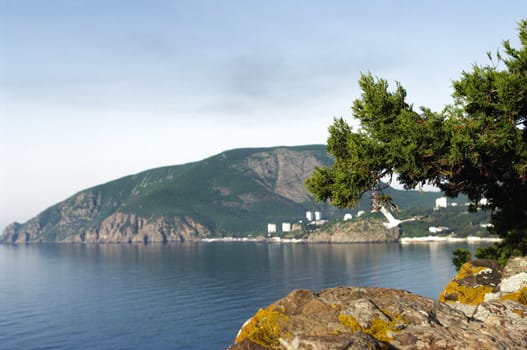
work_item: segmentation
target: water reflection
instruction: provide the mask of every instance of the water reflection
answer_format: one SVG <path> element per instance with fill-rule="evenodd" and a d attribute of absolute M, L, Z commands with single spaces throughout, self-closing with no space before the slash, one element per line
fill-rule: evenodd
<path fill-rule="evenodd" d="M 459 247 L 475 249 L 476 245 L 439 243 L 435 244 L 269 244 L 249 242 L 213 242 L 209 243 L 185 243 L 158 245 L 117 244 L 93 245 L 64 244 L 0 246 L 0 343 L 7 348 L 37 349 L 41 346 L 58 349 L 140 348 L 161 349 L 172 347 L 189 349 L 224 348 L 230 343 L 240 325 L 260 307 L 286 295 L 293 289 L 304 288 L 316 291 L 339 285 L 374 286 L 406 289 L 419 294 L 435 298 L 454 273 L 451 257 L 452 250 Z"/>
<path fill-rule="evenodd" d="M 277 283 L 280 289 L 308 288 L 318 290 L 336 285 L 378 286 L 408 289 L 414 292 L 434 297 L 455 272 L 451 262 L 451 252 L 458 247 L 473 249 L 478 246 L 461 243 L 451 244 L 439 243 L 417 244 L 272 244 L 230 242 L 215 242 L 211 243 L 189 243 L 158 245 L 118 244 L 92 245 L 64 244 L 17 246 L 3 246 L 3 255 L 11 251 L 9 266 L 21 273 L 42 274 L 46 276 L 53 274 L 71 274 L 78 279 L 84 274 L 93 272 L 99 275 L 117 279 L 122 275 L 140 278 L 147 276 L 158 276 L 151 282 L 164 284 L 166 280 L 186 280 L 201 279 L 238 283 L 243 279 L 242 283 L 262 281 L 275 289 Z M 423 287 L 422 278 L 427 278 L 427 287 Z"/>

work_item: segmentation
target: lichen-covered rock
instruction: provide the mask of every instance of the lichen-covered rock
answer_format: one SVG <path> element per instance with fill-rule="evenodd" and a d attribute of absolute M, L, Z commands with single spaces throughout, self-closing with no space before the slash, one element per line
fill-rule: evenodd
<path fill-rule="evenodd" d="M 444 302 L 448 302 L 454 304 L 458 303 L 476 306 L 485 300 L 485 295 L 489 293 L 496 292 L 501 281 L 502 272 L 502 268 L 496 260 L 485 259 L 469 261 L 463 265 L 458 273 L 449 284 L 447 284 L 439 296 L 439 301 Z"/>
<path fill-rule="evenodd" d="M 470 317 L 474 317 L 474 314 L 478 312 L 477 308 L 481 303 L 496 300 L 504 301 L 509 300 L 519 302 L 527 306 L 527 257 L 516 257 L 509 260 L 503 269 L 496 261 L 490 260 L 476 260 L 468 262 L 462 266 L 459 272 L 453 279 L 444 289 L 439 296 L 439 300 L 448 303 L 455 308 L 463 312 Z"/>
<path fill-rule="evenodd" d="M 503 273 L 502 279 L 499 285 L 499 289 L 500 297 L 504 297 L 508 294 L 516 293 L 520 293 L 519 297 L 521 297 L 522 292 L 520 291 L 525 290 L 525 294 L 527 294 L 527 257 L 516 257 L 509 260 L 504 268 Z"/>
<path fill-rule="evenodd" d="M 516 349 L 527 348 L 527 309 L 521 304 L 511 301 L 504 303 L 497 301 L 482 304 L 478 314 L 480 320 L 475 322 L 447 304 L 400 290 L 380 288 L 337 287 L 321 291 L 318 295 L 308 290 L 297 290 L 258 313 L 242 327 L 231 350 L 273 348 L 286 349 L 285 343 L 295 343 L 298 349 L 432 349 Z"/>

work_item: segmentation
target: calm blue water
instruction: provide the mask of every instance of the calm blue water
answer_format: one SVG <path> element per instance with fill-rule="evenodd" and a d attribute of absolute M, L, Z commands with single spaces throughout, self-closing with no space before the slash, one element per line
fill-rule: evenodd
<path fill-rule="evenodd" d="M 315 291 L 339 285 L 399 287 L 434 299 L 455 273 L 450 254 L 455 247 L 467 247 L 473 251 L 476 245 L 438 243 L 413 245 L 379 244 L 328 245 L 324 244 L 276 244 L 227 242 L 157 245 L 0 245 L 0 349 L 224 349 L 232 342 L 240 326 L 260 308 L 298 288 L 307 288 Z"/>

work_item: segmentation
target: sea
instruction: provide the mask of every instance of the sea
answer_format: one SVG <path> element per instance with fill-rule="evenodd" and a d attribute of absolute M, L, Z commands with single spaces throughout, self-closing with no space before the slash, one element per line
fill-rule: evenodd
<path fill-rule="evenodd" d="M 0 245 L 0 349 L 224 349 L 232 344 L 241 325 L 259 309 L 285 296 L 294 289 L 309 289 L 317 292 L 334 286 L 376 286 L 402 289 L 436 299 L 444 286 L 456 274 L 451 259 L 453 249 L 462 247 L 474 251 L 481 243 L 456 242 L 351 244 L 333 244 L 226 242 L 221 241 L 165 244 L 109 244 L 91 245 L 67 244 Z"/>

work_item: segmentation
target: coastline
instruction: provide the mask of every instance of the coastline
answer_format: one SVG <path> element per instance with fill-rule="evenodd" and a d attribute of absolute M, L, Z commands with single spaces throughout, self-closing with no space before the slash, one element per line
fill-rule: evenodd
<path fill-rule="evenodd" d="M 497 243 L 502 241 L 502 238 L 492 237 L 483 237 L 471 236 L 463 237 L 441 236 L 402 237 L 391 239 L 369 239 L 358 240 L 354 239 L 328 240 L 327 237 L 319 237 L 322 239 L 296 238 L 266 237 L 261 235 L 255 236 L 236 237 L 232 236 L 224 237 L 215 237 L 173 241 L 161 242 L 148 242 L 148 244 L 160 244 L 183 242 L 201 242 L 205 243 L 222 242 L 251 242 L 271 244 L 279 244 L 283 243 L 290 244 L 296 244 L 300 243 L 307 244 L 347 244 L 370 243 L 389 243 L 412 244 L 443 243 L 456 243 L 460 242 L 475 243 Z M 22 244 L 51 244 L 55 243 L 66 244 L 78 243 L 83 244 L 145 244 L 142 242 L 114 242 L 110 241 L 100 242 L 83 242 L 66 240 L 64 241 L 49 241 L 27 242 Z M 21 244 L 16 242 L 8 242 L 2 241 L 0 244 Z"/>
<path fill-rule="evenodd" d="M 497 243 L 502 241 L 502 238 L 469 236 L 465 237 L 435 236 L 424 236 L 420 237 L 405 237 L 399 238 L 398 242 L 402 244 L 425 243 L 454 243 L 458 242 L 477 243 L 485 242 L 492 243 L 496 242 Z M 284 238 L 276 237 L 266 238 L 262 236 L 256 237 L 233 237 L 211 238 L 206 238 L 198 240 L 200 242 L 249 242 L 272 243 L 313 243 L 317 244 L 322 243 L 337 243 L 335 242 L 329 242 L 324 240 L 316 241 L 306 239 Z M 354 241 L 346 242 L 338 242 L 338 244 L 347 243 L 384 243 L 386 242 L 381 242 L 377 241 L 369 241 L 358 242 Z M 389 241 L 391 243 L 395 243 L 397 242 Z"/>
<path fill-rule="evenodd" d="M 462 237 L 440 236 L 425 236 L 421 237 L 404 237 L 399 239 L 402 244 L 421 243 L 439 243 L 443 242 L 447 243 L 462 242 L 472 243 L 487 242 L 491 243 L 495 242 L 497 243 L 502 241 L 502 238 L 490 237 L 484 237 L 472 236 Z"/>

